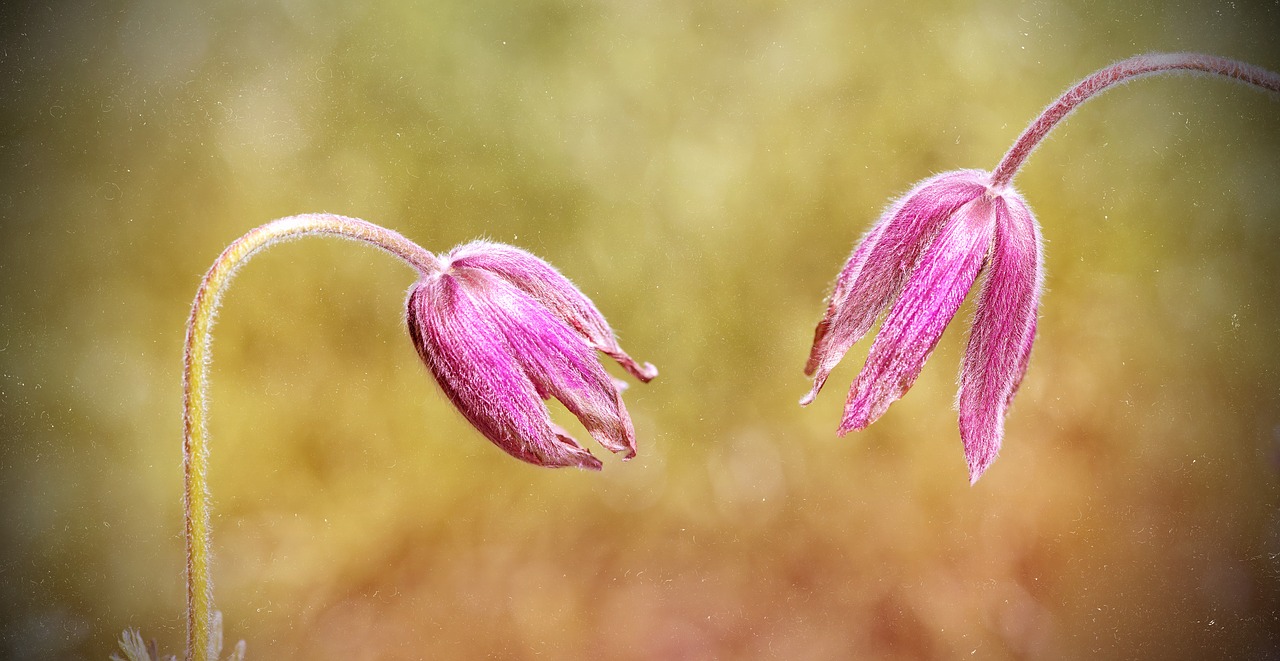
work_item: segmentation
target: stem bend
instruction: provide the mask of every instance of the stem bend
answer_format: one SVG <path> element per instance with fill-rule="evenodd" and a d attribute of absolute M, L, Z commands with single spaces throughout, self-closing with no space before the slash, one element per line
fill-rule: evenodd
<path fill-rule="evenodd" d="M 207 384 L 211 352 L 212 328 L 222 293 L 237 269 L 260 251 L 276 243 L 312 234 L 331 235 L 365 242 L 396 256 L 423 275 L 439 270 L 440 262 L 435 256 L 398 233 L 359 219 L 329 214 L 305 214 L 274 220 L 250 231 L 228 246 L 212 265 L 200 283 L 186 327 L 183 380 L 183 446 L 185 534 L 187 557 L 187 658 L 196 661 L 207 661 L 215 655 L 212 585 L 210 578 L 210 522 L 208 477 Z"/>
<path fill-rule="evenodd" d="M 1109 88 L 1133 78 L 1167 72 L 1183 71 L 1216 75 L 1235 79 L 1274 92 L 1280 92 L 1280 75 L 1247 63 L 1227 58 L 1194 53 L 1155 53 L 1136 56 L 1117 62 L 1090 75 L 1077 83 L 1046 108 L 1025 130 L 1005 155 L 992 173 L 991 187 L 997 189 L 1007 186 L 1025 161 L 1038 145 L 1056 125 L 1087 100 Z"/>

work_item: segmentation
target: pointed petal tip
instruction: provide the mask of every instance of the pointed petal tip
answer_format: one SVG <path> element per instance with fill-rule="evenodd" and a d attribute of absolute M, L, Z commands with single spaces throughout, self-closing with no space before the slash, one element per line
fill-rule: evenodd
<path fill-rule="evenodd" d="M 846 404 L 838 432 L 841 437 L 850 431 L 860 431 L 868 427 L 879 419 L 893 401 L 881 402 L 871 400 L 860 386 L 858 381 L 855 381 L 849 399 Z"/>
<path fill-rule="evenodd" d="M 868 427 L 872 421 L 863 416 L 846 416 L 841 422 L 837 430 L 837 435 L 842 437 L 852 431 L 860 431 Z"/>
<path fill-rule="evenodd" d="M 605 346 L 595 343 L 590 343 L 593 347 L 612 358 L 630 374 L 643 383 L 648 383 L 658 376 L 658 369 L 653 364 L 648 362 L 640 363 L 635 360 L 624 351 L 614 346 Z"/>
<path fill-rule="evenodd" d="M 570 467 L 577 467 L 582 469 L 598 471 L 602 470 L 603 463 L 588 450 L 584 448 L 563 428 L 547 419 L 546 423 L 558 441 L 557 446 L 552 452 L 545 452 L 536 460 L 530 460 L 535 464 L 553 468 Z"/>
<path fill-rule="evenodd" d="M 959 423 L 960 437 L 970 478 L 970 484 L 974 485 L 996 459 L 1000 453 L 1003 437 L 1003 412 L 994 410 L 994 407 L 983 407 L 973 398 L 967 398 L 962 395 L 959 405 L 960 410 Z"/>
<path fill-rule="evenodd" d="M 819 369 L 813 376 L 814 382 L 810 392 L 801 398 L 799 402 L 801 406 L 807 406 L 813 402 L 822 390 L 829 375 L 829 370 L 825 369 Z"/>
<path fill-rule="evenodd" d="M 602 462 L 594 456 L 588 454 L 587 456 L 579 460 L 576 466 L 581 469 L 594 471 L 598 472 L 602 470 L 603 466 Z"/>
<path fill-rule="evenodd" d="M 975 451 L 971 453 L 967 448 L 966 450 L 966 460 L 968 467 L 970 486 L 974 486 L 994 461 L 997 455 L 997 451 L 979 453 Z"/>

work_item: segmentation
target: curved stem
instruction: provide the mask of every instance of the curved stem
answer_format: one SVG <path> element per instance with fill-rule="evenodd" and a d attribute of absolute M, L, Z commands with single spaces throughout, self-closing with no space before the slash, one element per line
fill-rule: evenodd
<path fill-rule="evenodd" d="M 998 189 L 1008 185 L 1024 162 L 1044 137 L 1076 108 L 1090 98 L 1112 86 L 1140 76 L 1176 71 L 1198 72 L 1231 78 L 1275 92 L 1280 92 L 1280 75 L 1250 64 L 1226 58 L 1193 53 L 1157 54 L 1136 56 L 1113 64 L 1094 73 L 1077 83 L 1043 111 L 1025 130 L 1005 155 L 992 174 L 992 188 Z"/>
<path fill-rule="evenodd" d="M 423 275 L 440 269 L 440 262 L 434 255 L 397 233 L 359 219 L 327 214 L 305 214 L 275 220 L 250 231 L 226 248 L 206 273 L 196 294 L 186 329 L 183 381 L 184 404 L 183 433 L 185 535 L 187 555 L 187 659 L 206 661 L 213 655 L 210 637 L 213 630 L 212 586 L 210 580 L 210 525 L 209 518 L 207 406 L 206 396 L 212 327 L 222 293 L 235 271 L 257 252 L 275 243 L 312 234 L 325 234 L 366 242 L 397 256 Z"/>

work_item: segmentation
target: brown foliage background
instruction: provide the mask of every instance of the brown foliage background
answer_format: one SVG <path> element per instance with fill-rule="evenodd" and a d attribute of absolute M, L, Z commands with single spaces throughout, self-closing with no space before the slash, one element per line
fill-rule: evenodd
<path fill-rule="evenodd" d="M 182 327 L 198 278 L 224 245 L 260 222 L 305 211 L 332 211 L 380 222 L 439 252 L 478 235 L 520 245 L 550 260 L 594 298 L 633 354 L 662 368 L 659 380 L 626 393 L 641 445 L 635 462 L 608 461 L 604 473 L 541 470 L 510 460 L 467 426 L 438 393 L 403 332 L 403 299 L 413 275 L 383 254 L 344 242 L 310 239 L 269 250 L 241 272 L 224 303 L 214 346 L 212 417 L 217 597 L 231 635 L 259 659 L 709 659 L 1262 657 L 1280 651 L 1280 259 L 1280 112 L 1275 98 L 1227 81 L 1184 77 L 1142 80 L 1091 102 L 1035 154 L 1017 182 L 1045 226 L 1048 276 L 1038 343 L 998 462 L 970 489 L 951 408 L 966 322 L 951 328 L 913 391 L 868 431 L 836 439 L 839 408 L 867 347 L 855 348 L 812 408 L 795 405 L 808 386 L 800 371 L 825 292 L 852 245 L 891 197 L 935 171 L 993 166 L 1027 121 L 1073 81 L 1114 60 L 1149 50 L 1204 50 L 1280 69 L 1280 10 L 1273 3 L 903 2 L 218 2 L 125 0 L 9 6 L 0 41 L 0 395 L 1 655 L 26 659 L 104 659 L 121 629 L 135 625 L 173 650 L 183 640 L 179 378 Z"/>

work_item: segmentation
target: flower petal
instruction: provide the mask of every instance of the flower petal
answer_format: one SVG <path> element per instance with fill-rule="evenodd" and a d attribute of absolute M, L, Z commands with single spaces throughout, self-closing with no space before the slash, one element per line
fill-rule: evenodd
<path fill-rule="evenodd" d="M 450 400 L 483 435 L 513 456 L 540 466 L 577 466 L 599 470 L 601 462 L 551 422 L 541 399 L 552 393 L 545 387 L 546 375 L 532 375 L 527 365 L 540 360 L 520 353 L 552 353 L 560 345 L 578 346 L 576 359 L 561 363 L 557 369 L 568 371 L 588 365 L 581 380 L 609 382 L 587 346 L 568 327 L 525 294 L 495 276 L 455 269 L 418 282 L 408 300 L 408 325 L 416 349 Z M 618 416 L 617 425 L 629 431 L 629 421 Z M 606 447 L 619 445 L 610 440 Z"/>
<path fill-rule="evenodd" d="M 827 310 L 815 329 L 813 345 L 804 371 L 806 375 L 813 376 L 831 350 L 832 341 L 840 338 L 830 335 L 833 325 L 839 320 L 844 323 L 837 325 L 837 331 L 848 323 L 849 314 L 846 307 L 849 292 L 866 262 L 868 256 L 877 243 L 885 228 L 889 223 L 882 217 L 863 236 L 838 276 L 832 292 L 829 297 Z M 821 388 L 821 384 L 815 384 L 814 395 Z M 806 401 L 801 401 L 802 405 L 806 405 L 812 401 L 812 396 Z"/>
<path fill-rule="evenodd" d="M 1006 412 L 1018 390 L 1028 369 L 1030 356 L 1037 332 L 1037 319 L 1039 306 L 1038 302 L 1031 314 L 1032 318 L 1027 334 L 1025 335 L 1018 353 L 1019 358 L 1014 381 L 1005 400 Z M 1037 302 L 1042 289 L 1037 287 Z"/>
<path fill-rule="evenodd" d="M 958 402 L 960 430 L 972 483 L 978 479 L 998 454 L 1002 439 L 1005 414 L 1026 370 L 1035 334 L 1036 316 L 1042 284 L 1041 239 L 1038 226 L 1028 207 L 1016 193 L 1007 192 L 995 200 L 996 221 L 994 242 L 988 269 L 982 285 L 961 373 Z"/>
<path fill-rule="evenodd" d="M 496 274 L 532 297 L 588 340 L 594 348 L 613 358 L 624 368 L 642 382 L 648 382 L 657 376 L 657 369 L 650 363 L 640 364 L 622 350 L 612 329 L 592 301 L 555 268 L 543 260 L 521 249 L 508 245 L 484 241 L 475 241 L 456 248 L 449 253 L 451 263 L 460 266 L 479 269 Z"/>
<path fill-rule="evenodd" d="M 825 316 L 819 323 L 805 372 L 814 378 L 813 389 L 801 401 L 802 405 L 810 403 L 822 388 L 828 375 L 852 346 L 868 332 L 883 309 L 894 301 L 908 276 L 943 224 L 960 207 L 983 194 L 989 174 L 978 170 L 961 170 L 941 174 L 924 180 L 887 210 L 863 239 L 842 270 L 838 278 Z"/>
<path fill-rule="evenodd" d="M 911 387 L 945 328 L 949 324 L 975 280 L 990 248 L 995 223 L 992 201 L 982 195 L 959 208 L 946 223 L 923 256 L 891 310 L 873 344 L 865 365 L 852 386 L 838 434 L 865 428 Z"/>
<path fill-rule="evenodd" d="M 542 398 L 554 397 L 579 419 L 590 434 L 603 446 L 627 459 L 636 455 L 633 427 L 615 380 L 607 374 L 588 343 L 551 311 L 509 282 L 489 272 L 454 265 L 459 277 L 473 279 L 490 293 L 483 300 L 493 302 L 493 315 L 511 350 Z"/>

